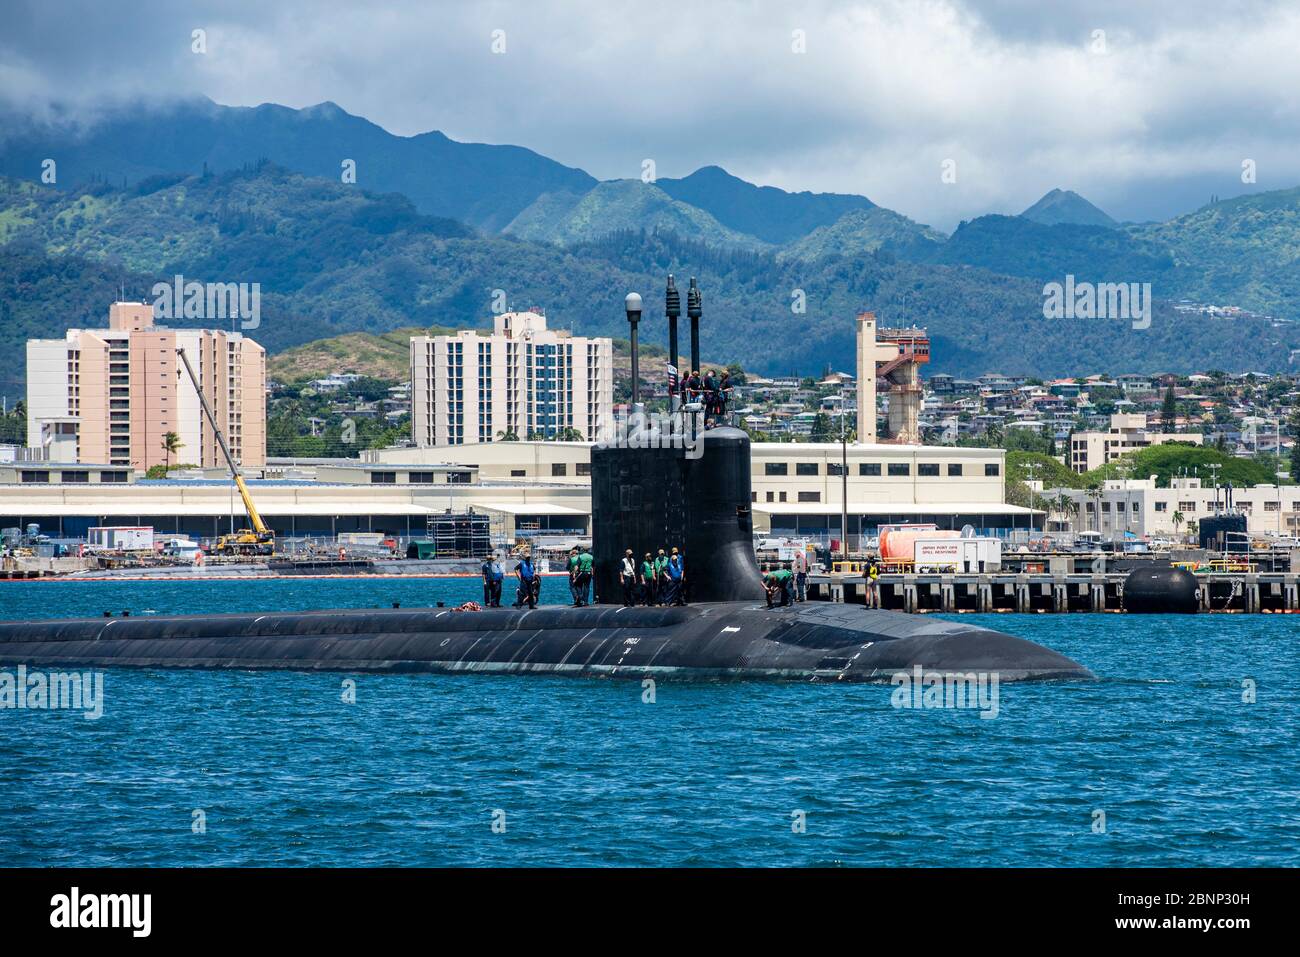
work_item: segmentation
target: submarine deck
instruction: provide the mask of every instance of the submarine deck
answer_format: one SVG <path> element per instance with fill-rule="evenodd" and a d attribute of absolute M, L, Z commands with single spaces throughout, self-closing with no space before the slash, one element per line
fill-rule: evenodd
<path fill-rule="evenodd" d="M 1053 651 L 1020 638 L 958 622 L 916 618 L 906 614 L 824 602 L 769 609 L 760 603 L 726 602 L 667 608 L 608 606 L 468 611 L 448 609 L 366 609 L 0 622 L 0 664 L 69 665 L 104 667 L 269 669 L 405 672 L 543 673 L 634 678 L 656 676 L 865 681 L 884 681 L 914 667 L 943 672 L 996 672 L 1002 680 L 1092 677 L 1085 667 Z"/>

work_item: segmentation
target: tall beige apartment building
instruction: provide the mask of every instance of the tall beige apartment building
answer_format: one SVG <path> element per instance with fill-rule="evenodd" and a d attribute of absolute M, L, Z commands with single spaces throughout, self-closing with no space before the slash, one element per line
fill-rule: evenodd
<path fill-rule="evenodd" d="M 182 446 L 170 461 L 213 467 L 226 465 L 191 381 L 181 365 L 177 350 L 184 348 L 236 460 L 245 466 L 262 467 L 266 456 L 265 349 L 238 333 L 207 329 L 155 328 L 152 304 L 115 301 L 110 307 L 108 330 L 69 329 L 64 339 L 40 339 L 27 341 L 28 446 L 45 448 L 48 460 L 120 465 L 143 470 L 168 460 L 162 444 L 168 431 L 177 433 Z"/>
<path fill-rule="evenodd" d="M 573 336 L 568 331 L 548 329 L 544 315 L 532 310 L 497 315 L 491 336 L 465 330 L 453 335 L 412 337 L 410 344 L 412 439 L 417 448 L 491 442 L 511 433 L 520 440 L 565 438 L 596 441 L 613 418 L 612 339 Z"/>

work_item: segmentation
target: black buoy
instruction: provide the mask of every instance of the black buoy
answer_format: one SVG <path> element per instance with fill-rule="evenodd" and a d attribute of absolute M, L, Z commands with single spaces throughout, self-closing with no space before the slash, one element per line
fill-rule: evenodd
<path fill-rule="evenodd" d="M 1137 568 L 1128 575 L 1124 582 L 1122 601 L 1125 612 L 1143 614 L 1193 614 L 1199 610 L 1198 582 L 1195 575 L 1185 569 L 1167 565 L 1154 565 L 1150 567 Z"/>

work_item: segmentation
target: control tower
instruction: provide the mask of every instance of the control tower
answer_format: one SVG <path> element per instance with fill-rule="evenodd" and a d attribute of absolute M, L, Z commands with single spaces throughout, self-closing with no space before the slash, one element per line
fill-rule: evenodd
<path fill-rule="evenodd" d="M 865 443 L 888 442 L 902 444 L 920 444 L 918 420 L 922 397 L 919 366 L 930 360 L 930 344 L 926 330 L 914 327 L 902 329 L 878 327 L 874 312 L 862 312 L 857 318 L 858 441 Z M 875 410 L 878 388 L 883 388 L 889 398 L 887 436 L 877 436 Z"/>

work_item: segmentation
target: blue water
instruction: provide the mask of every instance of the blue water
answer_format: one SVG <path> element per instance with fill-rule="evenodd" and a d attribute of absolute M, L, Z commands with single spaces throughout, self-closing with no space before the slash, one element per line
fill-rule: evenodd
<path fill-rule="evenodd" d="M 1003 685 L 998 718 L 984 721 L 975 710 L 896 710 L 888 686 L 660 682 L 654 703 L 643 703 L 639 682 L 533 677 L 356 675 L 356 704 L 341 701 L 342 674 L 108 672 L 104 717 L 92 722 L 75 713 L 0 710 L 0 865 L 1045 865 L 1294 865 L 1300 862 L 1300 763 L 1297 759 L 1297 618 L 1285 616 L 1128 617 L 1116 615 L 962 616 L 1048 645 L 1088 665 L 1102 679 L 1094 683 Z M 473 580 L 0 583 L 0 618 L 235 610 L 408 605 L 479 597 Z M 546 579 L 544 598 L 562 601 L 564 579 Z M 1242 681 L 1256 682 L 1257 702 L 1243 703 Z M 192 833 L 193 811 L 206 815 L 206 833 Z M 493 811 L 504 812 L 505 833 L 492 831 Z M 805 814 L 806 833 L 792 831 L 793 813 Z M 1094 833 L 1095 810 L 1105 812 L 1105 833 Z"/>

